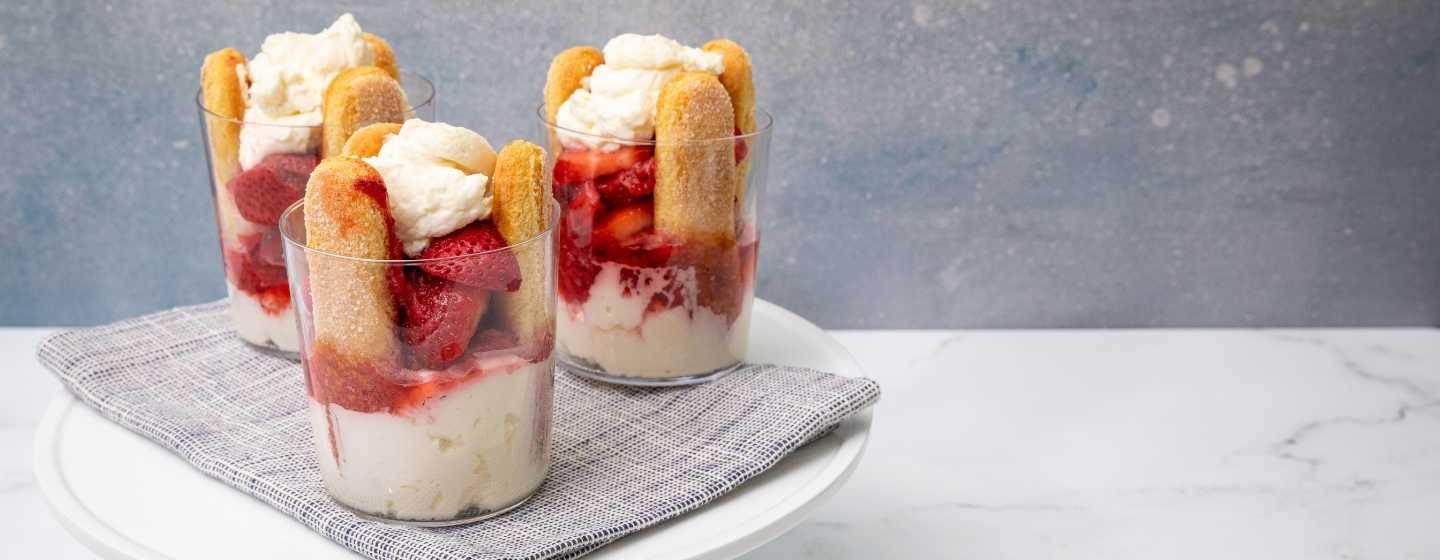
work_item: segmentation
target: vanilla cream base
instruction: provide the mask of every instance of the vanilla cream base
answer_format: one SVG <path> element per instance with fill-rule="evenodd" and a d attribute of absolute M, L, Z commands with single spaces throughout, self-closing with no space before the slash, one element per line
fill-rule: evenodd
<path fill-rule="evenodd" d="M 589 297 L 582 305 L 563 301 L 557 320 L 557 342 L 559 349 L 570 357 L 593 364 L 613 375 L 660 379 L 707 373 L 736 364 L 744 358 L 748 336 L 750 298 L 746 298 L 741 314 L 734 323 L 695 303 L 694 270 L 681 272 L 688 299 L 683 305 L 646 314 L 651 297 L 669 282 L 666 269 L 639 269 L 642 278 L 637 293 L 626 296 L 619 278 L 624 265 L 604 262 L 590 290 Z"/>
<path fill-rule="evenodd" d="M 355 412 L 333 404 L 325 406 L 311 400 L 309 407 L 318 459 L 326 489 L 338 501 L 351 508 L 385 518 L 413 521 L 447 521 L 464 519 L 507 508 L 526 498 L 540 486 L 549 468 L 549 432 L 553 366 L 550 360 L 532 364 L 510 354 L 500 364 L 488 359 L 482 375 L 401 414 Z M 332 450 L 330 432 L 333 427 L 336 450 Z"/>
<path fill-rule="evenodd" d="M 238 289 L 227 280 L 227 287 L 231 303 L 230 307 L 232 320 L 238 335 L 247 342 L 262 346 L 271 346 L 285 352 L 299 352 L 298 329 L 293 305 L 274 315 L 267 313 L 255 296 Z"/>

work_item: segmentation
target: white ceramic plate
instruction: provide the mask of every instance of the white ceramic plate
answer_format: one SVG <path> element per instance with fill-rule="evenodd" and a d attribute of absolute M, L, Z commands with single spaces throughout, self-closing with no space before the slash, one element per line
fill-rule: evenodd
<path fill-rule="evenodd" d="M 36 433 L 36 476 L 56 516 L 81 542 L 105 558 L 148 560 L 166 559 L 347 558 L 359 557 L 266 505 L 204 475 L 159 446 L 105 419 L 67 395 L 53 401 Z M 733 558 L 755 548 L 790 529 L 839 488 L 858 463 L 868 439 L 871 413 L 866 411 L 847 421 L 836 431 L 789 456 L 775 467 L 700 510 L 612 543 L 587 557 L 598 559 L 692 559 Z M 810 367 L 849 376 L 862 375 L 859 366 L 839 344 L 810 322 L 773 304 L 756 299 L 750 336 L 750 360 Z"/>

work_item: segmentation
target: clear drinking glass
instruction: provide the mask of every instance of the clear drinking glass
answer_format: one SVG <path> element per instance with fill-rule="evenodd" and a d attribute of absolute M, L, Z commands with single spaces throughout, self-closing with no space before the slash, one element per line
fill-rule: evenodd
<path fill-rule="evenodd" d="M 276 225 L 285 208 L 302 197 L 310 171 L 318 162 L 321 127 L 246 122 L 219 116 L 203 106 L 203 95 L 197 91 L 196 99 L 209 171 L 233 325 L 241 339 L 257 348 L 293 357 L 299 349 L 294 312 L 286 279 L 281 237 Z M 418 118 L 434 119 L 434 86 L 425 76 L 401 70 L 401 84 L 412 106 L 410 112 Z M 276 153 L 241 153 L 240 136 L 269 139 L 270 145 L 293 147 Z M 227 145 L 217 145 L 216 138 L 229 138 L 220 142 Z"/>
<path fill-rule="evenodd" d="M 681 385 L 710 381 L 735 369 L 745 358 L 756 273 L 756 253 L 760 237 L 758 210 L 766 185 L 772 116 L 758 109 L 755 133 L 670 144 L 593 136 L 564 129 L 547 120 L 543 105 L 538 111 L 542 134 L 548 141 L 553 194 L 562 212 L 555 231 L 559 304 L 557 312 L 557 354 L 565 369 L 589 378 L 627 385 Z M 706 156 L 734 152 L 736 165 L 687 170 L 692 183 L 682 187 L 657 185 L 657 151 L 676 155 L 676 160 L 706 160 Z M 557 139 L 562 132 L 570 137 L 586 136 L 613 150 L 564 148 Z M 722 193 L 735 193 L 726 205 Z"/>
<path fill-rule="evenodd" d="M 326 491 L 340 504 L 361 515 L 383 520 L 423 526 L 459 525 L 497 515 L 520 505 L 540 487 L 550 466 L 553 387 L 554 293 L 551 229 L 507 248 L 440 259 L 371 260 L 342 256 L 307 247 L 303 201 L 292 206 L 281 219 L 289 277 L 300 327 L 302 354 L 316 453 Z M 442 280 L 425 272 L 432 265 L 473 268 L 517 266 L 520 280 L 509 292 L 491 292 Z M 443 305 L 444 313 L 415 313 L 423 298 L 429 306 Z M 444 295 L 426 300 L 425 293 Z"/>

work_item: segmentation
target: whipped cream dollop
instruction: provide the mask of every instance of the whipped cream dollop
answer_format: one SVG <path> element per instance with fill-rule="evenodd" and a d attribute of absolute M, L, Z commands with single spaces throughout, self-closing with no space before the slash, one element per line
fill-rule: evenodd
<path fill-rule="evenodd" d="M 315 34 L 289 32 L 273 34 L 264 39 L 260 52 L 238 70 L 242 84 L 249 83 L 246 93 L 245 125 L 241 127 L 239 158 L 242 169 L 249 169 L 271 153 L 313 152 L 317 149 L 321 138 L 318 128 L 322 121 L 321 106 L 325 89 L 340 72 L 349 68 L 374 64 L 374 53 L 363 37 L 361 26 L 350 13 L 343 14 L 328 28 Z M 252 126 L 248 123 L 267 123 Z"/>
<path fill-rule="evenodd" d="M 431 238 L 443 236 L 490 215 L 493 196 L 489 181 L 496 163 L 496 153 L 484 137 L 468 129 L 447 124 L 411 119 L 404 123 L 399 133 L 388 136 L 377 155 L 363 160 L 378 171 L 385 183 L 390 210 L 395 221 L 396 234 L 409 257 L 417 256 L 428 244 Z"/>
<path fill-rule="evenodd" d="M 564 130 L 556 131 L 565 147 L 596 149 L 611 151 L 618 149 L 622 144 L 596 136 L 627 140 L 648 140 L 653 139 L 657 99 L 665 83 L 681 72 L 690 71 L 706 72 L 718 75 L 724 71 L 723 58 L 720 54 L 689 47 L 661 35 L 623 34 L 610 40 L 603 49 L 604 61 L 558 109 L 555 123 Z"/>

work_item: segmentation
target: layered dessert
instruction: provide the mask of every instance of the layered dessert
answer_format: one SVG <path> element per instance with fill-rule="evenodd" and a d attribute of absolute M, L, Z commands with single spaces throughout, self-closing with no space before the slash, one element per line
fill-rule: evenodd
<path fill-rule="evenodd" d="M 571 371 L 620 383 L 661 384 L 703 381 L 736 366 L 745 356 L 753 288 L 757 234 L 751 185 L 752 144 L 757 128 L 749 57 L 738 44 L 721 38 L 696 49 L 659 35 L 623 34 L 609 41 L 602 51 L 591 47 L 573 47 L 555 57 L 546 80 L 544 116 L 555 157 L 551 189 L 562 210 L 556 232 L 559 309 L 556 339 L 562 360 Z"/>
<path fill-rule="evenodd" d="M 296 283 L 309 406 L 319 464 L 326 489 L 341 504 L 366 516 L 424 525 L 465 523 L 510 509 L 539 488 L 549 468 L 553 362 L 553 285 L 549 265 L 549 234 L 543 149 L 519 140 L 496 153 L 479 133 L 441 123 L 409 120 L 402 125 L 376 124 L 357 131 L 342 148 L 341 155 L 323 160 L 310 176 L 303 205 L 287 214 L 284 226 L 292 281 Z"/>
<path fill-rule="evenodd" d="M 362 30 L 352 15 L 344 14 L 328 28 L 316 34 L 280 33 L 267 36 L 259 53 L 249 60 L 236 49 L 224 48 L 207 56 L 202 67 L 201 114 L 206 131 L 223 259 L 234 325 L 240 337 L 251 344 L 292 353 L 299 348 L 277 223 L 283 210 L 302 197 L 307 179 L 321 157 L 337 151 L 357 128 L 376 122 L 401 122 L 408 106 L 391 49 L 385 41 Z"/>

